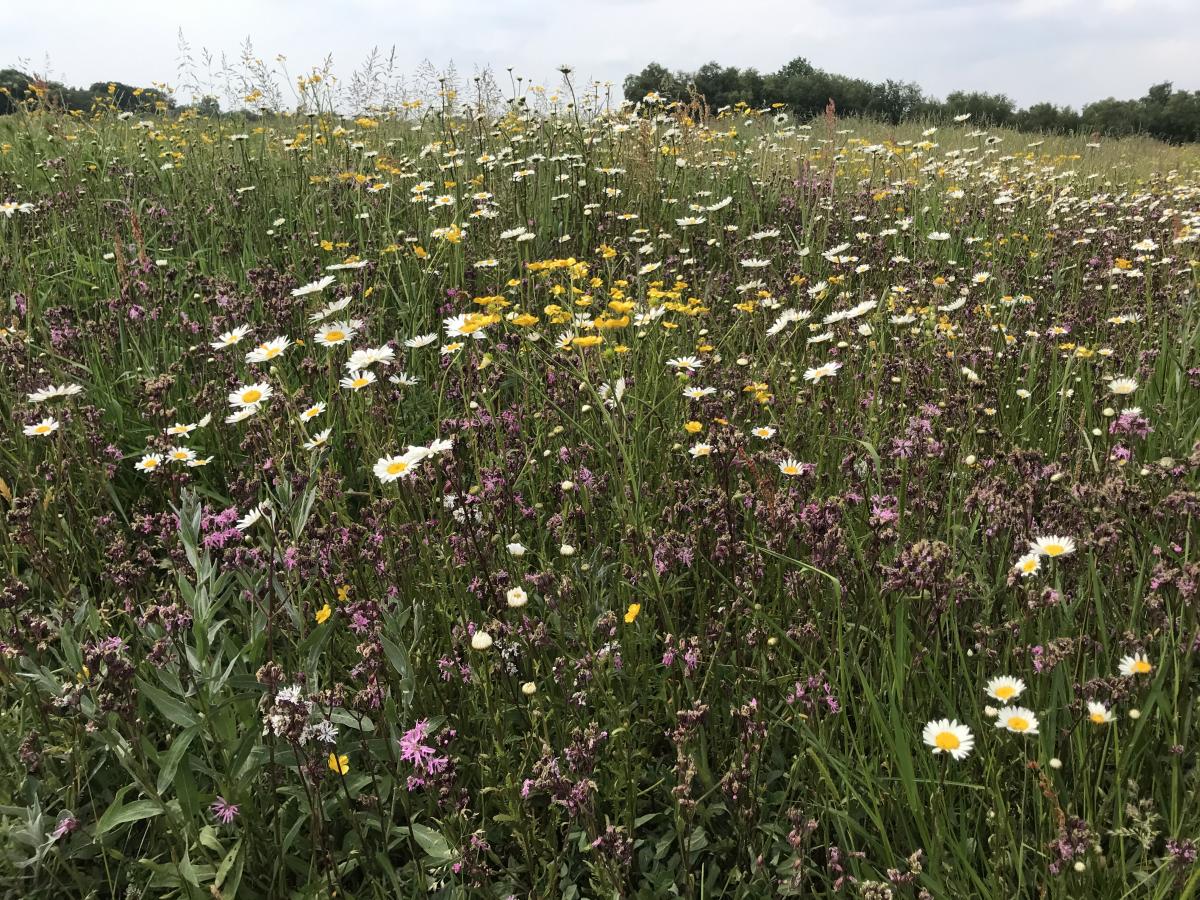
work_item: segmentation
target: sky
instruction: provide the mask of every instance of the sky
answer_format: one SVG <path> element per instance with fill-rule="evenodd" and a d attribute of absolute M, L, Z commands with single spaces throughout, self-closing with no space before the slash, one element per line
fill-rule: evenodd
<path fill-rule="evenodd" d="M 425 58 L 441 69 L 452 60 L 462 74 L 489 64 L 501 76 L 507 67 L 542 84 L 558 83 L 557 66 L 571 64 L 578 79 L 616 82 L 654 60 L 672 69 L 695 69 L 707 61 L 771 71 L 798 55 L 823 69 L 857 77 L 914 81 L 938 98 L 957 88 L 1006 93 L 1021 106 L 1045 100 L 1077 106 L 1103 97 L 1139 98 L 1152 83 L 1168 80 L 1185 89 L 1200 89 L 1200 0 L 743 0 L 450 0 L 191 0 L 37 0 L 0 0 L 0 67 L 20 65 L 75 87 L 112 79 L 132 84 L 180 83 L 178 37 L 181 28 L 197 59 L 201 48 L 236 59 L 247 36 L 262 59 L 283 55 L 293 75 L 332 55 L 335 69 L 345 80 L 375 46 L 385 52 L 395 47 L 400 70 L 412 72 Z"/>

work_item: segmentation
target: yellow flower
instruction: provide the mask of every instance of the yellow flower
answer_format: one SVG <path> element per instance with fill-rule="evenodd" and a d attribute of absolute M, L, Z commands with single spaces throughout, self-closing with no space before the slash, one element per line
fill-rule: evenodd
<path fill-rule="evenodd" d="M 348 755 L 338 755 L 334 753 L 330 753 L 328 759 L 328 765 L 331 771 L 343 776 L 349 772 L 349 759 Z"/>
<path fill-rule="evenodd" d="M 700 422 L 693 420 L 685 423 L 683 427 L 688 433 L 693 434 L 700 432 L 703 426 Z"/>
<path fill-rule="evenodd" d="M 624 616 L 624 620 L 626 624 L 631 624 L 635 621 L 639 614 L 641 609 L 641 604 L 637 603 L 630 603 Z"/>
<path fill-rule="evenodd" d="M 351 586 L 347 584 L 342 584 L 337 590 L 337 600 L 340 602 L 344 602 L 348 600 L 351 589 Z"/>
<path fill-rule="evenodd" d="M 331 617 L 332 611 L 330 606 L 327 602 L 324 606 L 315 613 L 315 619 L 318 624 L 323 624 Z"/>

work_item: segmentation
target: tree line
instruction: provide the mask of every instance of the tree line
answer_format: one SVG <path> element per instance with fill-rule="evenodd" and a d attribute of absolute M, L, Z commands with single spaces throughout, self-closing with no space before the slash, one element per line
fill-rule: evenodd
<path fill-rule="evenodd" d="M 820 115 L 832 100 L 839 115 L 859 115 L 894 123 L 913 120 L 944 122 L 969 114 L 973 123 L 1052 133 L 1095 133 L 1112 136 L 1143 133 L 1171 143 L 1200 142 L 1200 91 L 1176 90 L 1170 81 L 1152 85 L 1140 99 L 1119 100 L 1111 97 L 1084 105 L 1080 111 L 1044 101 L 1021 109 L 1006 94 L 956 90 L 940 100 L 925 93 L 917 83 L 889 79 L 879 82 L 823 71 L 799 56 L 772 73 L 709 62 L 694 71 L 671 71 L 654 61 L 624 80 L 624 95 L 635 102 L 653 92 L 668 100 L 686 100 L 699 95 L 713 112 L 742 103 L 756 108 L 782 102 L 801 118 Z M 0 115 L 11 113 L 30 99 L 70 111 L 89 112 L 98 105 L 131 112 L 175 109 L 175 100 L 162 91 L 114 82 L 96 82 L 82 89 L 35 77 L 14 68 L 0 69 Z M 204 97 L 195 106 L 200 114 L 215 115 L 220 110 L 214 97 Z"/>
<path fill-rule="evenodd" d="M 45 80 L 13 68 L 0 69 L 0 115 L 14 113 L 22 104 L 33 100 L 69 111 L 89 112 L 97 105 L 109 106 L 127 112 L 152 111 L 161 107 L 172 108 L 175 101 L 157 89 L 139 87 L 118 82 L 96 82 L 86 88 L 73 88 L 56 81 Z"/>
<path fill-rule="evenodd" d="M 754 108 L 781 102 L 802 118 L 821 114 L 832 99 L 839 114 L 864 116 L 894 123 L 910 120 L 947 121 L 969 114 L 972 123 L 1054 133 L 1146 134 L 1171 143 L 1200 141 L 1200 91 L 1176 90 L 1170 81 L 1153 85 L 1141 99 L 1119 100 L 1111 97 L 1084 105 L 1080 111 L 1044 101 L 1021 109 L 1006 94 L 956 90 L 940 100 L 926 94 L 917 83 L 892 80 L 877 82 L 824 71 L 798 56 L 775 72 L 764 74 L 753 68 L 740 69 L 710 61 L 693 72 L 671 70 L 654 62 L 624 80 L 624 97 L 637 102 L 653 91 L 667 100 L 686 100 L 699 95 L 713 112 L 742 102 Z"/>

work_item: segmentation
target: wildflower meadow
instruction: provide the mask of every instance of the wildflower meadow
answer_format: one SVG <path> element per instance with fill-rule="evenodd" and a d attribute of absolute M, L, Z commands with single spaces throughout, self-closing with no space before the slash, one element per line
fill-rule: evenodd
<path fill-rule="evenodd" d="M 240 898 L 1193 897 L 1200 886 L 1197 654 L 1200 650 L 1200 151 L 1141 138 L 1047 137 L 959 122 L 926 127 L 737 105 L 717 113 L 698 99 L 624 101 L 563 71 L 557 86 L 514 85 L 498 103 L 445 80 L 427 99 L 348 112 L 328 102 L 321 72 L 299 78 L 296 110 L 282 113 L 255 90 L 244 114 L 60 112 L 33 103 L 0 120 L 0 887 L 3 897 Z"/>

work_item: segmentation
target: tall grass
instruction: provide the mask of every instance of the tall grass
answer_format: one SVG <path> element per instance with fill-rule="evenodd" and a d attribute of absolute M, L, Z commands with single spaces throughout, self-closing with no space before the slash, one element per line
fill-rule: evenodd
<path fill-rule="evenodd" d="M 314 98 L 308 115 L 236 118 L 17 115 L 0 123 L 0 294 L 7 307 L 0 340 L 2 643 L 0 883 L 8 896 L 282 897 L 537 896 L 1179 897 L 1196 891 L 1196 526 L 1200 428 L 1200 315 L 1196 307 L 1200 164 L 1196 149 L 976 130 L 791 119 L 784 110 L 738 110 L 711 120 L 680 107 L 572 105 L 569 81 L 540 111 L 514 101 L 497 115 L 465 112 L 446 91 L 431 106 L 342 119 Z M 988 681 L 1020 677 L 1038 733 L 1010 733 Z M 931 752 L 922 730 L 943 717 L 970 726 L 975 744 L 963 760 Z M 1076 546 L 1024 576 L 1013 568 L 1032 540 L 1058 534 Z M 389 347 L 364 388 L 341 387 L 352 350 Z M 230 423 L 230 392 L 262 382 L 274 395 Z M 396 481 L 376 477 L 375 463 L 430 445 Z M 294 343 L 263 364 L 245 354 L 280 334 Z M 347 319 L 354 339 L 324 347 L 317 330 Z M 1144 652 L 1150 671 L 1121 674 L 1121 659 Z M 224 349 L 209 344 L 240 325 L 252 333 Z M 34 400 L 30 393 L 73 383 L 80 393 Z M 170 461 L 181 446 L 206 465 Z"/>

